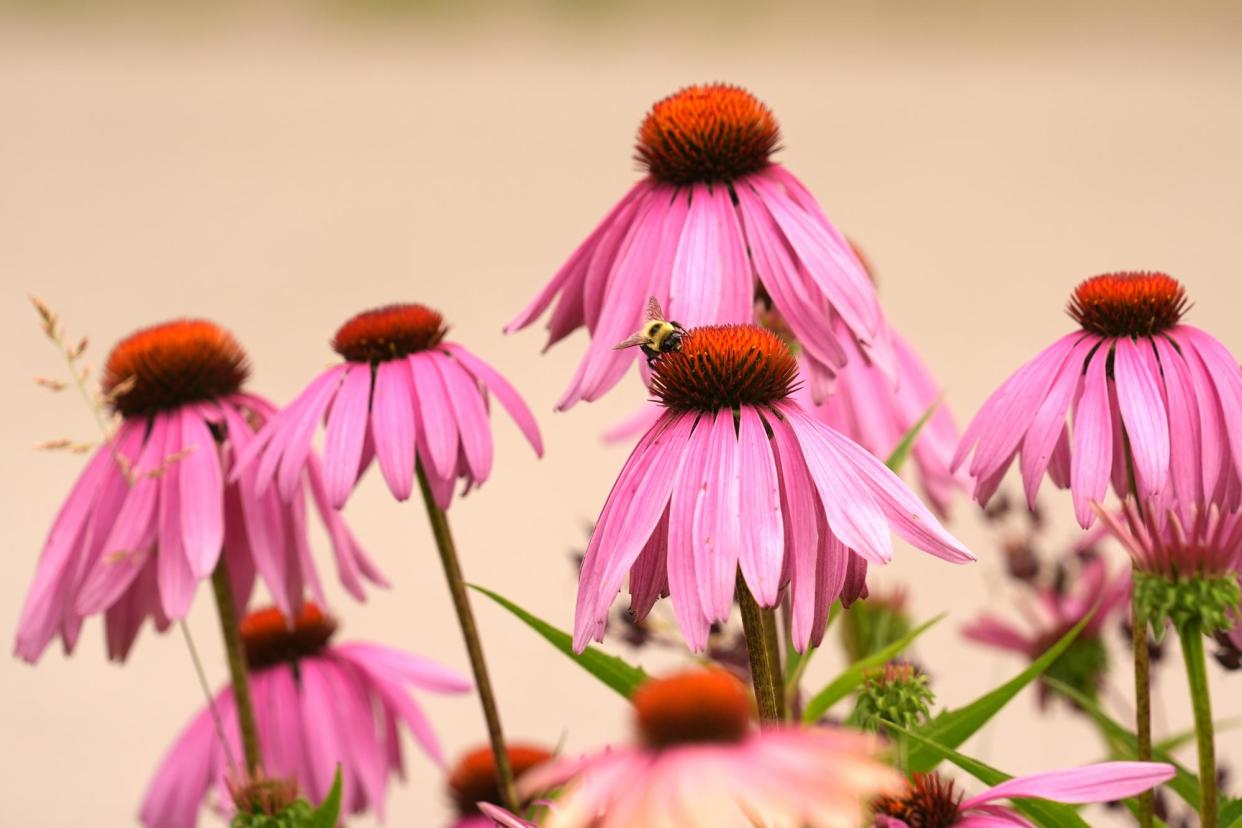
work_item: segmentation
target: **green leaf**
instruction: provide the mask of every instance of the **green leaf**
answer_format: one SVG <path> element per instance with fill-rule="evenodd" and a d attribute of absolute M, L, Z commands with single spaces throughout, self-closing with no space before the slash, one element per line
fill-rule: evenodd
<path fill-rule="evenodd" d="M 945 617 L 948 613 L 942 613 L 911 631 L 899 640 L 868 657 L 854 662 L 810 700 L 807 704 L 803 714 L 803 721 L 809 723 L 817 721 L 837 702 L 846 696 L 861 684 L 867 671 L 882 666 L 905 649 L 924 632 Z"/>
<path fill-rule="evenodd" d="M 1108 742 L 1117 748 L 1122 759 L 1137 759 L 1137 738 L 1135 734 L 1111 718 L 1097 703 L 1076 689 L 1056 680 L 1048 679 L 1049 686 L 1073 701 L 1092 718 Z M 1173 765 L 1177 774 L 1166 784 L 1188 804 L 1197 811 L 1199 807 L 1200 796 L 1198 778 L 1168 753 L 1153 747 L 1152 758 Z"/>
<path fill-rule="evenodd" d="M 1230 798 L 1222 803 L 1219 815 L 1221 824 L 1229 826 L 1229 828 L 1240 828 L 1242 825 L 1242 798 Z"/>
<path fill-rule="evenodd" d="M 1196 736 L 1194 729 L 1190 729 L 1153 743 L 1153 751 L 1167 752 L 1171 753 L 1186 745 L 1195 742 Z M 1234 729 L 1242 725 L 1242 717 L 1233 717 L 1226 719 L 1214 721 L 1213 728 L 1216 734 Z"/>
<path fill-rule="evenodd" d="M 338 765 L 335 774 L 333 784 L 327 796 L 315 811 L 309 828 L 335 828 L 339 820 L 342 801 L 342 777 L 340 765 Z"/>
<path fill-rule="evenodd" d="M 885 465 L 896 474 L 900 472 L 907 460 L 919 435 L 930 419 L 940 404 L 940 400 L 936 400 L 923 414 L 920 418 L 907 432 L 885 461 Z"/>
<path fill-rule="evenodd" d="M 1050 648 L 1017 676 L 962 708 L 945 711 L 919 729 L 920 735 L 940 745 L 956 748 L 977 731 L 1029 684 L 1049 667 L 1071 644 L 1095 613 L 1089 613 Z M 907 765 L 911 771 L 924 772 L 932 770 L 940 760 L 931 750 L 916 746 L 910 752 Z"/>
<path fill-rule="evenodd" d="M 500 595 L 476 584 L 468 584 L 471 588 L 487 596 L 517 617 L 577 664 L 606 685 L 628 699 L 648 675 L 640 668 L 590 645 L 580 655 L 574 652 L 570 635 L 527 611 Z"/>
<path fill-rule="evenodd" d="M 959 753 L 950 748 L 893 723 L 886 723 L 885 727 L 907 736 L 924 750 L 937 755 L 939 759 L 947 758 L 951 762 L 989 786 L 995 786 L 1013 777 L 982 762 Z M 1065 804 L 1041 799 L 1018 798 L 1011 801 L 1014 807 L 1040 826 L 1047 828 L 1090 828 L 1089 824 L 1084 821 L 1073 808 Z"/>

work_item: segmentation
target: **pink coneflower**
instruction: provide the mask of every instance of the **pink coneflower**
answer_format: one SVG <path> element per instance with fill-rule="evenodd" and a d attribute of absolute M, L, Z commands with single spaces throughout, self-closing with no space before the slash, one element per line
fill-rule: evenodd
<path fill-rule="evenodd" d="M 1242 488 L 1238 473 L 1242 463 L 1242 426 L 1229 413 L 1242 408 L 1242 370 L 1224 346 L 1209 334 L 1180 322 L 1189 302 L 1180 283 L 1164 273 L 1113 273 L 1090 278 L 1077 286 L 1067 310 L 1082 329 L 1066 335 L 1021 368 L 993 393 L 967 428 L 953 463 L 956 469 L 974 449 L 969 471 L 976 480 L 974 498 L 985 505 L 1018 453 L 1028 501 L 1032 506 L 1045 471 L 1057 485 L 1071 488 L 1078 523 L 1087 528 L 1094 520 L 1091 502 L 1104 500 L 1110 480 L 1121 497 L 1131 492 L 1131 474 L 1138 498 L 1190 504 L 1208 501 L 1237 505 Z"/>
<path fill-rule="evenodd" d="M 330 536 L 342 582 L 353 595 L 363 599 L 362 579 L 386 583 L 350 533 L 340 516 L 325 503 L 317 462 L 311 458 L 307 475 L 291 481 L 290 503 L 257 491 L 253 473 L 229 478 L 239 454 L 251 444 L 256 430 L 276 413 L 270 402 L 240 389 L 249 372 L 244 351 L 229 332 L 203 320 L 177 320 L 142 330 L 117 344 L 107 360 L 102 388 L 123 420 L 113 440 L 96 451 L 59 512 L 47 540 L 18 627 L 15 654 L 33 663 L 59 632 L 67 651 L 74 649 L 84 616 L 104 611 L 109 658 L 124 660 L 147 616 L 162 630 L 188 611 L 198 581 L 210 575 L 224 551 L 239 603 L 249 594 L 257 572 L 284 612 L 298 608 L 305 587 L 322 600 L 322 589 L 310 555 L 304 494 L 307 483 Z"/>
<path fill-rule="evenodd" d="M 1032 824 L 1014 810 L 997 802 L 1008 799 L 1035 798 L 1070 804 L 1084 804 L 1114 801 L 1149 790 L 1174 776 L 1176 770 L 1169 764 L 1141 762 L 1107 762 L 1013 778 L 968 799 L 953 782 L 935 773 L 915 774 L 911 785 L 903 795 L 881 798 L 872 804 L 876 814 L 872 828 L 1001 828 L 1011 826 L 1034 828 Z"/>
<path fill-rule="evenodd" d="M 756 824 L 824 828 L 859 824 L 866 802 L 878 795 L 901 791 L 901 776 L 876 758 L 880 742 L 866 734 L 835 728 L 753 727 L 750 698 L 738 680 L 721 670 L 704 670 L 646 682 L 633 696 L 639 744 L 611 748 L 576 759 L 557 761 L 528 772 L 518 787 L 529 796 L 562 784 L 564 788 L 544 822 L 545 828 L 627 828 L 634 826 L 681 826 L 685 828 L 724 828 Z"/>
<path fill-rule="evenodd" d="M 679 351 L 663 354 L 652 366 L 652 391 L 666 409 L 628 458 L 599 516 L 584 559 L 577 602 L 574 644 L 579 651 L 593 638 L 602 639 L 609 608 L 628 570 L 633 612 L 642 619 L 660 595 L 670 595 L 679 626 L 693 650 L 704 650 L 711 623 L 729 617 L 738 569 L 760 607 L 775 606 L 783 586 L 792 580 L 793 641 L 800 650 L 821 640 L 829 606 L 839 597 L 848 602 L 864 593 L 866 563 L 885 563 L 892 558 L 890 528 L 917 547 L 957 564 L 974 560 L 893 473 L 866 451 L 807 414 L 790 396 L 797 382 L 797 362 L 775 333 L 751 326 L 718 326 L 688 330 Z"/>
<path fill-rule="evenodd" d="M 320 419 L 325 419 L 324 476 L 328 501 L 339 509 L 374 458 L 392 494 L 400 501 L 410 497 L 417 463 L 423 469 L 440 508 L 448 508 L 457 479 L 465 480 L 465 490 L 482 484 L 491 472 L 493 449 L 488 416 L 488 391 L 496 396 L 540 456 L 543 444 L 532 414 L 512 386 L 492 368 L 459 344 L 443 341 L 446 330 L 441 314 L 420 304 L 395 304 L 360 313 L 340 327 L 331 345 L 346 361 L 323 372 L 263 430 L 243 459 L 243 465 L 257 459 L 257 481 L 262 492 L 274 481 L 283 496 L 290 496 L 309 455 L 312 436 Z"/>
<path fill-rule="evenodd" d="M 405 728 L 436 763 L 443 763 L 439 743 L 426 716 L 409 694 L 409 688 L 445 693 L 463 693 L 471 688 L 470 682 L 450 670 L 423 658 L 379 645 L 357 643 L 328 645 L 337 625 L 313 604 L 307 602 L 293 624 L 275 607 L 249 614 L 241 624 L 267 775 L 294 780 L 311 802 L 320 802 L 330 790 L 338 764 L 342 775 L 343 813 L 370 811 L 382 820 L 389 777 L 405 774 L 399 731 Z M 215 786 L 221 807 L 228 809 L 231 759 L 240 755 L 232 689 L 220 690 L 214 702 L 230 745 L 227 749 L 221 744 L 209 707 L 199 712 L 165 756 L 145 796 L 139 815 L 143 824 L 152 828 L 192 828 L 208 792 Z"/>
<path fill-rule="evenodd" d="M 841 319 L 844 332 L 881 364 L 891 367 L 892 362 L 876 294 L 849 243 L 827 219 L 807 189 L 789 171 L 770 160 L 780 141 L 778 125 L 770 110 L 747 91 L 724 83 L 688 87 L 656 103 L 638 131 L 637 159 L 647 173 L 611 211 L 532 302 L 505 330 L 526 328 L 560 296 L 549 322 L 549 346 L 583 325 L 591 335 L 591 344 L 558 408 L 597 399 L 622 378 L 637 350 L 613 350 L 614 345 L 639 328 L 649 297 L 654 295 L 672 318 L 687 326 L 754 321 L 756 293 L 770 297 L 806 350 L 813 371 L 831 375 L 846 362 L 846 351 L 828 320 Z"/>
<path fill-rule="evenodd" d="M 497 822 L 486 813 L 485 805 L 500 806 L 503 798 L 497 782 L 495 759 L 490 746 L 484 746 L 466 753 L 452 769 L 446 785 L 457 817 L 449 828 L 491 828 Z M 552 752 L 540 746 L 526 744 L 508 743 L 507 753 L 514 777 L 519 779 L 533 768 L 553 759 Z"/>
<path fill-rule="evenodd" d="M 1086 558 L 1075 577 L 1037 587 L 1034 591 L 1035 605 L 1019 604 L 1031 627 L 1026 630 L 987 611 L 964 628 L 963 633 L 969 639 L 996 648 L 1020 653 L 1030 660 L 1038 658 L 1088 615 L 1094 613 L 1071 645 L 1048 669 L 1044 675 L 1062 681 L 1093 699 L 1108 668 L 1108 653 L 1102 636 L 1104 627 L 1114 611 L 1125 604 L 1130 590 L 1129 572 L 1122 572 L 1110 578 L 1106 562 L 1100 557 Z M 1040 704 L 1046 704 L 1051 689 L 1040 678 Z"/>

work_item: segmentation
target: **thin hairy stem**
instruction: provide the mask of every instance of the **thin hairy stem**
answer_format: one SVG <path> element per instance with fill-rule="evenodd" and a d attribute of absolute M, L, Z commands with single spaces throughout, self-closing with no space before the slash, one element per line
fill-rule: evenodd
<path fill-rule="evenodd" d="M 178 619 L 177 624 L 181 631 L 197 676 L 200 687 L 206 699 L 218 741 L 221 745 L 232 777 L 237 777 L 237 764 L 230 745 L 226 737 L 223 721 L 220 715 L 200 658 L 189 629 L 184 619 Z"/>
<path fill-rule="evenodd" d="M 250 689 L 246 662 L 232 587 L 225 555 L 221 553 L 219 560 L 212 574 L 212 583 L 231 680 L 246 769 L 249 775 L 253 776 L 260 770 L 262 763 L 258 731 Z"/>
<path fill-rule="evenodd" d="M 784 686 L 777 635 L 777 623 L 774 609 L 759 607 L 739 571 L 737 579 L 737 592 L 748 650 L 753 683 L 760 719 L 764 722 L 780 722 L 784 720 Z"/>

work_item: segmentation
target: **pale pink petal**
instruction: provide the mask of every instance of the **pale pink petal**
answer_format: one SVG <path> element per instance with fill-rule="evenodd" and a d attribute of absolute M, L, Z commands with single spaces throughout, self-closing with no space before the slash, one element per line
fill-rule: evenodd
<path fill-rule="evenodd" d="M 708 440 L 706 470 L 701 487 L 696 487 L 697 497 L 693 525 L 695 567 L 699 580 L 700 599 L 709 620 L 726 621 L 733 606 L 734 589 L 738 567 L 740 520 L 738 501 L 738 448 L 732 409 L 722 409 L 715 414 Z M 706 428 L 704 416 L 700 427 Z"/>
<path fill-rule="evenodd" d="M 699 495 L 710 473 L 710 415 L 703 415 L 684 443 L 683 457 L 675 475 L 679 485 L 672 488 L 668 517 L 668 549 L 667 554 L 669 593 L 678 625 L 692 653 L 705 650 L 710 625 L 706 608 L 702 605 L 700 583 L 708 574 L 697 571 L 694 536 L 694 517 Z M 681 414 L 681 420 L 692 423 L 696 420 L 694 414 Z"/>
<path fill-rule="evenodd" d="M 381 472 L 393 496 L 399 501 L 405 501 L 411 495 L 415 460 L 416 428 L 410 372 L 402 360 L 388 360 L 377 365 L 371 407 L 370 433 L 375 443 L 376 454 Z"/>
<path fill-rule="evenodd" d="M 543 442 L 533 415 L 517 391 L 492 367 L 462 347 L 453 343 L 446 343 L 441 347 L 455 358 L 498 399 L 522 432 L 538 457 L 543 455 Z"/>
<path fill-rule="evenodd" d="M 1172 778 L 1176 770 L 1169 764 L 1146 762 L 1106 762 L 1074 768 L 1052 771 L 1014 778 L 962 802 L 962 808 L 967 809 L 1004 798 L 1027 797 L 1041 798 L 1071 804 L 1080 804 L 1111 801 L 1133 796 L 1150 789 Z"/>
<path fill-rule="evenodd" d="M 741 516 L 740 568 L 748 586 L 760 605 L 773 606 L 777 602 L 785 544 L 780 488 L 771 446 L 763 422 L 752 407 L 741 406 L 738 436 L 738 464 L 739 500 Z"/>
<path fill-rule="evenodd" d="M 1082 397 L 1075 413 L 1071 470 L 1072 494 L 1077 520 L 1082 527 L 1087 528 L 1093 523 L 1096 515 L 1090 504 L 1103 501 L 1107 491 L 1113 451 L 1108 382 L 1105 370 L 1107 345 L 1102 345 L 1089 362 L 1084 380 Z"/>
<path fill-rule="evenodd" d="M 814 485 L 796 441 L 774 416 L 766 420 L 774 433 L 773 443 L 780 476 L 785 545 L 784 558 L 792 570 L 792 636 L 795 646 L 804 652 L 816 621 L 815 593 L 819 532 L 828 533 L 822 509 L 818 502 Z"/>
<path fill-rule="evenodd" d="M 464 693 L 473 689 L 473 682 L 458 671 L 427 658 L 381 645 L 358 642 L 353 642 L 333 646 L 334 657 L 345 659 L 360 669 L 387 676 L 387 680 L 397 683 L 407 682 L 420 689 L 442 693 Z"/>

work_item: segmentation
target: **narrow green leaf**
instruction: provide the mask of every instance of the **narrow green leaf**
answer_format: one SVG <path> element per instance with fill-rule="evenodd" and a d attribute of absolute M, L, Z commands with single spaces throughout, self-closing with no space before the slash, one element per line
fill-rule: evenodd
<path fill-rule="evenodd" d="M 930 419 L 940 404 L 940 400 L 936 400 L 923 414 L 920 418 L 906 433 L 885 462 L 886 466 L 895 473 L 900 472 L 907 460 L 919 435 Z"/>
<path fill-rule="evenodd" d="M 1056 680 L 1048 679 L 1049 686 L 1073 701 L 1092 718 L 1106 740 L 1117 748 L 1123 759 L 1133 760 L 1137 758 L 1137 738 L 1135 734 L 1111 718 L 1097 703 L 1076 689 Z M 1197 811 L 1199 807 L 1200 796 L 1198 778 L 1167 752 L 1153 748 L 1153 759 L 1173 765 L 1177 774 L 1166 784 L 1188 804 Z"/>
<path fill-rule="evenodd" d="M 335 828 L 339 819 L 342 800 L 342 775 L 339 763 L 335 773 L 333 784 L 327 796 L 314 813 L 311 822 L 311 828 Z"/>
<path fill-rule="evenodd" d="M 808 702 L 803 714 L 803 721 L 809 723 L 817 721 L 836 703 L 845 697 L 862 683 L 867 671 L 882 666 L 905 649 L 924 632 L 945 617 L 948 613 L 942 613 L 911 631 L 899 640 L 866 658 L 858 660 L 848 667 Z"/>
<path fill-rule="evenodd" d="M 468 584 L 471 588 L 490 598 L 526 624 L 581 667 L 609 687 L 628 699 L 639 685 L 647 679 L 647 674 L 640 668 L 590 645 L 580 655 L 573 651 L 572 638 L 569 634 L 527 611 L 501 595 L 475 584 Z"/>
<path fill-rule="evenodd" d="M 1049 667 L 1070 645 L 1095 613 L 1086 616 L 1050 648 L 1017 676 L 962 708 L 945 711 L 919 729 L 920 735 L 941 745 L 956 748 L 977 731 L 1029 684 Z M 908 766 L 911 771 L 925 772 L 933 769 L 940 760 L 929 749 L 915 746 L 908 755 Z"/>
<path fill-rule="evenodd" d="M 1195 741 L 1196 735 L 1194 729 L 1190 729 L 1153 743 L 1153 751 L 1172 752 Z M 1242 725 L 1242 717 L 1233 717 L 1226 719 L 1218 720 L 1213 723 L 1213 729 L 1216 734 L 1234 729 Z"/>
<path fill-rule="evenodd" d="M 925 750 L 947 759 L 985 784 L 995 786 L 1013 777 L 981 762 L 957 752 L 950 748 L 890 722 L 884 726 L 905 735 Z M 1042 799 L 1019 798 L 1011 800 L 1014 807 L 1043 828 L 1091 828 L 1071 806 Z"/>
<path fill-rule="evenodd" d="M 1242 798 L 1231 798 L 1223 802 L 1220 811 L 1220 821 L 1222 825 L 1226 825 L 1230 828 L 1238 828 L 1242 827 Z"/>

